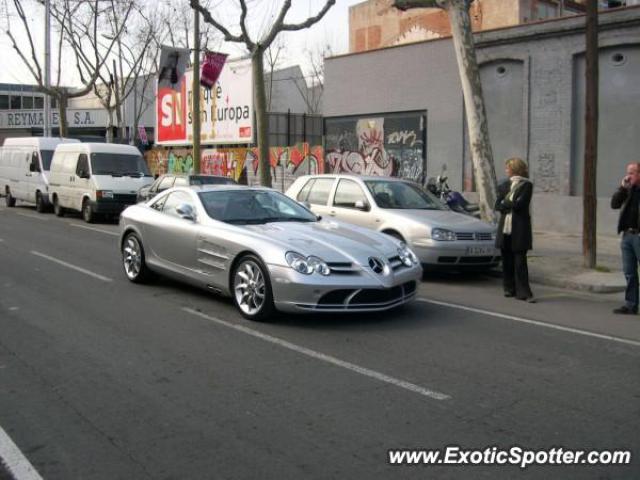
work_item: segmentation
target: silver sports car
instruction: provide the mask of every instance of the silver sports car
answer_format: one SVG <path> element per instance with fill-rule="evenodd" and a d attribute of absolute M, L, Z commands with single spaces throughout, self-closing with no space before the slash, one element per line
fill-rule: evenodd
<path fill-rule="evenodd" d="M 287 312 L 321 312 L 380 311 L 401 305 L 413 299 L 422 270 L 416 255 L 402 242 L 380 233 L 332 220 L 322 220 L 303 206 L 274 190 L 230 185 L 175 188 L 166 191 L 147 202 L 129 207 L 122 213 L 120 245 L 124 270 L 129 280 L 139 282 L 147 280 L 154 272 L 177 278 L 220 294 L 230 296 L 244 317 L 256 320 L 266 319 L 276 310 Z"/>

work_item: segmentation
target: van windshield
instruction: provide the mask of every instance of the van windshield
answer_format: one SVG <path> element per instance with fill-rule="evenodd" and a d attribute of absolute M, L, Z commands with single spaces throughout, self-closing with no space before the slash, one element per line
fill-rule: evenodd
<path fill-rule="evenodd" d="M 53 150 L 41 150 L 40 153 L 42 161 L 42 169 L 45 171 L 49 171 L 52 159 L 54 152 Z"/>
<path fill-rule="evenodd" d="M 142 155 L 128 155 L 109 153 L 91 153 L 91 170 L 94 175 L 134 176 L 140 177 L 145 176 L 151 176 Z"/>

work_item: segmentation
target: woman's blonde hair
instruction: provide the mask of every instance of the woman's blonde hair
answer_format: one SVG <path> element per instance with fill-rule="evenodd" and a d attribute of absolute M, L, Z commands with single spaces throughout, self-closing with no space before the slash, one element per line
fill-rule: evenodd
<path fill-rule="evenodd" d="M 526 162 L 523 159 L 516 157 L 506 160 L 505 165 L 510 168 L 514 175 L 516 175 L 527 178 L 529 177 L 528 166 Z"/>

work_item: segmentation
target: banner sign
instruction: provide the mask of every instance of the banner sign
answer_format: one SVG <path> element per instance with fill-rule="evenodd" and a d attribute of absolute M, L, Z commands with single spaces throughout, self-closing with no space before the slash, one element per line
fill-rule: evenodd
<path fill-rule="evenodd" d="M 216 84 L 210 89 L 199 87 L 201 111 L 201 144 L 206 145 L 235 144 L 252 144 L 254 139 L 253 116 L 253 97 L 252 68 L 250 59 L 225 63 Z M 192 95 L 193 71 L 188 69 L 175 85 L 168 85 L 164 82 L 158 84 L 156 103 L 156 143 L 162 145 L 191 145 L 193 140 L 193 128 Z"/>
<path fill-rule="evenodd" d="M 227 57 L 227 54 L 215 52 L 206 52 L 202 68 L 200 79 L 200 83 L 206 88 L 211 89 L 215 84 L 218 79 L 223 68 Z"/>
<path fill-rule="evenodd" d="M 2 110 L 0 113 L 0 128 L 7 129 L 16 128 L 25 128 L 44 127 L 44 110 Z M 106 109 L 67 109 L 67 120 L 69 128 L 103 128 L 107 126 L 108 121 Z M 51 124 L 54 128 L 59 126 L 59 113 L 56 109 L 51 112 Z"/>

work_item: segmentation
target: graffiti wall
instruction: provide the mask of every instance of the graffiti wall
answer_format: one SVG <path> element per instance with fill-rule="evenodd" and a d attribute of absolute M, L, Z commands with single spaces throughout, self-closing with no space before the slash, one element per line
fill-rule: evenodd
<path fill-rule="evenodd" d="M 421 181 L 426 168 L 426 115 L 419 113 L 390 114 L 382 116 L 329 118 L 325 119 L 326 136 L 325 141 L 325 173 L 347 173 L 367 175 L 394 176 Z"/>
<path fill-rule="evenodd" d="M 309 174 L 323 173 L 325 168 L 324 150 L 321 145 L 310 145 L 306 143 L 300 143 L 291 147 L 270 147 L 270 162 L 274 187 L 282 189 L 283 181 L 286 189 L 297 176 Z M 228 176 L 241 183 L 257 184 L 257 180 L 259 161 L 259 153 L 257 148 L 236 147 L 238 148 L 215 148 L 203 149 L 201 153 L 201 173 L 207 174 Z M 147 163 L 152 174 L 177 173 L 187 173 L 193 170 L 193 157 L 190 149 L 157 147 L 144 153 Z"/>

